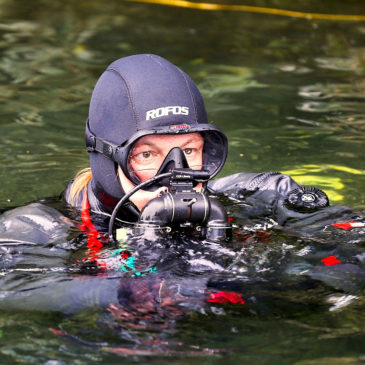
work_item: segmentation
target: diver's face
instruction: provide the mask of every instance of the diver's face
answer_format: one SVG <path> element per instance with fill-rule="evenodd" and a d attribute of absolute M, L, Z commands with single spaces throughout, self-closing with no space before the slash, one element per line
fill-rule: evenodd
<path fill-rule="evenodd" d="M 165 158 L 172 148 L 176 147 L 180 147 L 184 152 L 190 168 L 195 169 L 202 169 L 202 160 L 204 140 L 200 133 L 190 133 L 182 135 L 150 135 L 142 137 L 137 141 L 130 154 L 130 166 L 138 176 L 142 182 L 154 176 L 159 169 Z M 161 191 L 166 190 L 166 188 L 162 187 L 152 192 L 139 189 L 130 199 L 141 211 L 150 200 L 158 197 Z M 134 184 L 127 178 L 119 165 L 118 170 L 119 179 L 124 191 L 127 193 L 134 188 Z M 200 190 L 201 183 L 195 188 Z"/>
<path fill-rule="evenodd" d="M 140 179 L 142 183 L 156 174 L 170 150 L 175 147 L 179 147 L 183 151 L 191 169 L 202 169 L 202 157 L 204 141 L 200 133 L 188 133 L 190 134 L 176 135 L 148 135 L 141 138 L 137 141 L 130 154 L 130 159 L 129 164 Z"/>

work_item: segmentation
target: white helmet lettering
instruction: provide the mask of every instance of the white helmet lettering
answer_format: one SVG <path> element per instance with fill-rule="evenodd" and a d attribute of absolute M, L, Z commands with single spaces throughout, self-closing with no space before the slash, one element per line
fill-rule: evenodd
<path fill-rule="evenodd" d="M 168 106 L 166 107 L 161 107 L 156 109 L 150 110 L 146 112 L 146 120 L 148 120 L 170 115 L 189 115 L 189 107 L 183 106 Z"/>

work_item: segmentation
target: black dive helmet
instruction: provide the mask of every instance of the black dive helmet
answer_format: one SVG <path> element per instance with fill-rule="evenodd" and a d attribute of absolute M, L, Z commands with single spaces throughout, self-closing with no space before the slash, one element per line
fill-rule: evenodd
<path fill-rule="evenodd" d="M 90 153 L 90 163 L 93 178 L 91 184 L 94 193 L 105 202 L 116 202 L 125 194 L 118 179 L 117 168 L 119 164 L 125 175 L 136 185 L 140 183 L 137 176 L 128 167 L 128 154 L 138 138 L 146 135 L 157 134 L 179 134 L 200 132 L 204 139 L 203 160 L 203 168 L 209 172 L 209 178 L 214 177 L 221 169 L 225 162 L 227 155 L 227 138 L 218 128 L 208 123 L 206 111 L 202 97 L 197 87 L 188 75 L 170 62 L 159 56 L 148 54 L 140 54 L 119 59 L 112 63 L 100 77 L 93 92 L 90 104 L 89 115 L 86 125 L 86 143 L 87 149 Z"/>

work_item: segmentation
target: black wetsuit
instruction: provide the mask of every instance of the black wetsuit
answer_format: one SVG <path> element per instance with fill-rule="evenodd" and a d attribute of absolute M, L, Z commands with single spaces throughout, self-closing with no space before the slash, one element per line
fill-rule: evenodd
<path fill-rule="evenodd" d="M 210 194 L 221 196 L 229 212 L 238 224 L 236 235 L 247 250 L 241 252 L 236 243 L 225 248 L 225 244 L 211 244 L 194 239 L 183 239 L 176 243 L 162 241 L 158 246 L 137 242 L 135 248 L 136 260 L 141 263 L 134 272 L 122 272 L 109 278 L 94 277 L 81 280 L 70 280 L 67 271 L 69 250 L 77 250 L 77 244 L 67 241 L 70 227 L 77 226 L 53 208 L 37 203 L 7 211 L 0 218 L 0 252 L 2 271 L 8 273 L 19 267 L 57 268 L 65 271 L 51 287 L 39 285 L 34 289 L 30 283 L 24 290 L 3 293 L 0 306 L 47 308 L 70 312 L 92 305 L 106 306 L 113 303 L 135 307 L 141 304 L 150 289 L 149 299 L 160 305 L 164 299 L 160 297 L 163 284 L 166 296 L 175 296 L 176 302 L 182 303 L 183 307 L 191 309 L 204 298 L 204 292 L 209 286 L 212 290 L 241 288 L 234 280 L 219 280 L 219 274 L 230 272 L 239 272 L 249 262 L 246 256 L 255 248 L 252 242 L 261 242 L 257 231 L 264 231 L 273 227 L 277 229 L 278 237 L 284 232 L 286 245 L 290 247 L 291 237 L 306 243 L 308 261 L 321 261 L 321 254 L 309 244 L 325 247 L 325 253 L 340 254 L 348 261 L 326 270 L 318 265 L 301 264 L 307 271 L 306 276 L 345 291 L 356 291 L 363 286 L 365 279 L 365 258 L 360 243 L 364 242 L 365 228 L 356 228 L 352 230 L 342 230 L 332 227 L 334 223 L 355 220 L 360 222 L 361 218 L 348 208 L 340 206 L 331 206 L 308 212 L 295 211 L 285 203 L 289 193 L 301 187 L 290 177 L 277 173 L 264 173 L 260 174 L 241 173 L 211 181 L 208 187 Z M 281 266 L 276 267 L 277 272 L 285 271 L 296 275 L 297 259 L 295 255 L 289 260 L 285 254 L 273 247 L 272 256 L 266 266 L 279 262 Z M 89 184 L 88 196 L 91 210 L 99 218 L 97 228 L 103 228 L 102 223 L 108 221 L 109 209 L 103 209 L 103 205 Z M 135 287 L 136 271 L 154 265 L 158 266 L 158 273 L 141 278 Z M 132 203 L 121 212 L 123 219 L 136 220 L 139 213 Z M 252 283 L 263 280 L 263 274 L 245 269 Z M 32 254 L 40 252 L 45 261 L 33 263 Z M 134 290 L 139 286 L 142 293 L 136 300 Z M 60 295 L 47 300 L 55 289 Z M 256 265 L 259 261 L 256 252 L 254 256 Z M 20 299 L 28 297 L 26 304 Z M 72 267 L 77 273 L 77 264 Z M 81 207 L 81 198 L 77 210 Z M 280 255 L 280 260 L 274 255 Z M 245 278 L 244 283 L 250 282 Z"/>
<path fill-rule="evenodd" d="M 211 180 L 208 185 L 208 190 L 210 194 L 228 198 L 234 215 L 241 219 L 255 219 L 259 221 L 268 218 L 272 219 L 276 225 L 285 227 L 289 231 L 296 231 L 298 236 L 302 234 L 306 235 L 320 235 L 324 227 L 340 220 L 345 221 L 351 220 L 356 214 L 349 208 L 342 206 L 329 206 L 322 208 L 318 207 L 307 211 L 286 204 L 290 192 L 300 192 L 304 189 L 289 176 L 275 172 L 266 172 L 264 173 L 239 173 L 224 177 Z M 91 180 L 88 186 L 88 200 L 92 212 L 106 216 L 110 215 L 117 202 L 112 202 L 99 191 Z M 138 219 L 139 213 L 138 209 L 132 202 L 128 202 L 118 213 L 121 220 L 134 222 Z M 81 194 L 76 205 L 76 209 L 81 209 L 82 200 L 83 196 Z M 70 184 L 64 194 L 67 202 L 69 193 Z"/>

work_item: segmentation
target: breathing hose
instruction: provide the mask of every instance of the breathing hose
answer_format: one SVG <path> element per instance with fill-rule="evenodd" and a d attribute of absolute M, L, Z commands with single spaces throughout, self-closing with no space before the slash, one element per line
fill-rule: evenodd
<path fill-rule="evenodd" d="M 146 186 L 159 180 L 168 177 L 172 176 L 173 174 L 172 172 L 168 172 L 151 178 L 142 183 L 138 185 L 127 193 L 127 194 L 122 197 L 115 207 L 111 215 L 110 222 L 109 220 L 108 234 L 110 239 L 112 240 L 114 239 L 113 234 L 113 228 L 115 219 L 118 212 L 122 205 L 134 194 L 139 190 Z"/>

